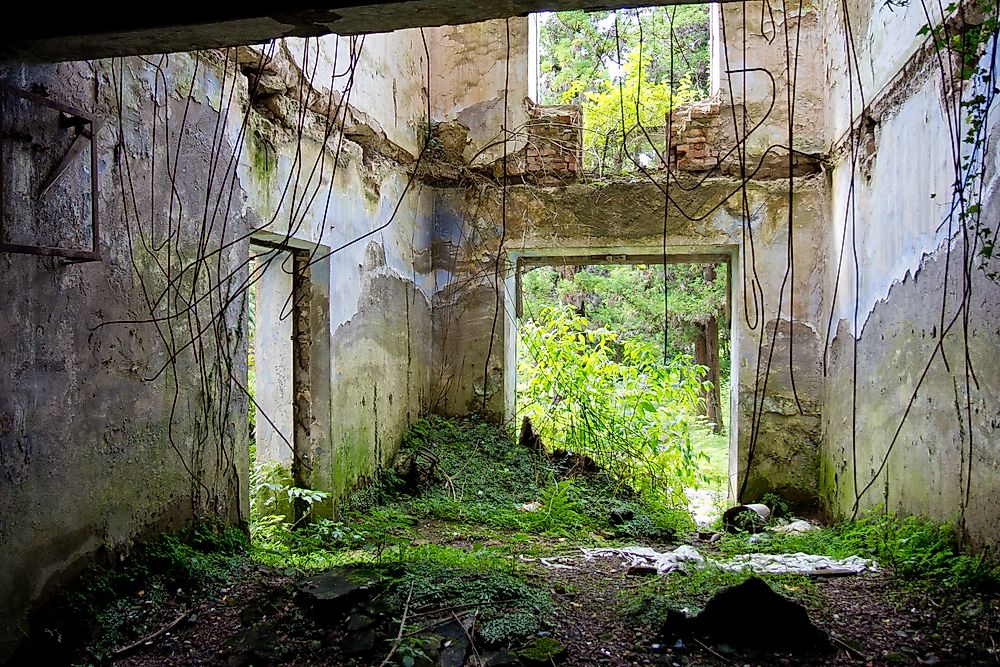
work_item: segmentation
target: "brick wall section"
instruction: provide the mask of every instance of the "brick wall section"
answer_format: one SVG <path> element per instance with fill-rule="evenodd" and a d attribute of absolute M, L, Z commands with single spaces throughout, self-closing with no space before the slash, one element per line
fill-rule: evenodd
<path fill-rule="evenodd" d="M 577 105 L 541 106 L 528 103 L 528 120 L 526 125 L 527 143 L 525 151 L 525 180 L 540 186 L 554 186 L 567 184 L 576 181 L 582 171 L 582 108 Z"/>
<path fill-rule="evenodd" d="M 670 157 L 671 167 L 680 171 L 693 172 L 704 172 L 718 167 L 720 156 L 720 146 L 722 138 L 720 113 L 720 106 L 717 101 L 707 100 L 677 107 L 671 114 L 671 144 Z"/>

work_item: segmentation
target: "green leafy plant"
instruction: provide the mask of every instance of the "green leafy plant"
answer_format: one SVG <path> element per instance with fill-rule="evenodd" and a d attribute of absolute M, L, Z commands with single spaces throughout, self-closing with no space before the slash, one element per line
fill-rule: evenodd
<path fill-rule="evenodd" d="M 768 540 L 758 543 L 749 543 L 747 535 L 726 535 L 719 544 L 723 552 L 731 554 L 753 552 L 775 553 L 802 552 L 840 558 L 856 555 L 874 559 L 880 566 L 891 568 L 898 575 L 917 584 L 934 584 L 952 587 L 997 589 L 1000 585 L 1000 566 L 985 556 L 962 553 L 958 548 L 953 526 L 947 523 L 936 523 L 920 516 L 901 517 L 875 508 L 855 521 L 844 521 L 824 529 L 793 535 L 776 533 Z"/>
<path fill-rule="evenodd" d="M 661 135 L 667 124 L 667 116 L 676 105 L 697 100 L 704 94 L 686 77 L 673 86 L 669 81 L 656 82 L 649 79 L 649 57 L 636 50 L 626 56 L 621 77 L 617 80 L 603 80 L 597 91 L 585 93 L 583 106 L 584 126 L 584 166 L 602 173 L 619 173 L 636 170 L 635 162 L 642 163 L 644 153 L 649 165 L 663 148 L 650 145 L 651 132 L 658 129 Z"/>
<path fill-rule="evenodd" d="M 557 481 L 553 479 L 540 496 L 541 508 L 528 514 L 527 524 L 529 528 L 551 534 L 564 535 L 582 527 L 586 522 L 585 518 L 575 509 L 577 502 L 577 493 L 570 479 Z"/>
<path fill-rule="evenodd" d="M 704 97 L 708 86 L 709 28 L 707 5 L 676 7 L 650 7 L 628 11 L 570 11 L 544 15 L 540 20 L 540 94 L 544 104 L 581 104 L 584 111 L 584 160 L 587 169 L 610 175 L 636 170 L 635 161 L 655 158 L 662 145 L 667 112 L 676 104 Z M 684 57 L 671 58 L 671 48 L 683 44 Z M 659 146 L 653 145 L 646 136 L 646 132 Z"/>
<path fill-rule="evenodd" d="M 613 331 L 589 329 L 587 320 L 563 308 L 543 308 L 537 316 L 522 323 L 521 336 L 529 355 L 523 355 L 519 364 L 518 412 L 529 416 L 547 445 L 592 458 L 618 483 L 669 503 L 684 504 L 683 489 L 700 481 L 698 463 L 704 459 L 693 450 L 690 431 L 697 422 L 704 386 L 704 369 L 682 356 L 665 365 L 660 358 L 660 352 L 645 342 L 624 341 L 621 362 L 611 355 L 612 344 L 618 337 Z"/>

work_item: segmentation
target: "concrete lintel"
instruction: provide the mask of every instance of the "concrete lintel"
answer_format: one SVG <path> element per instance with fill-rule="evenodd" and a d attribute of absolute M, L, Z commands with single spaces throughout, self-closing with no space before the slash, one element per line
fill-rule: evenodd
<path fill-rule="evenodd" d="M 174 5 L 159 12 L 110 12 L 106 11 L 54 12 L 46 5 L 23 5 L 16 19 L 6 21 L 0 31 L 0 62 L 52 62 L 207 49 L 258 43 L 281 37 L 308 37 L 332 34 L 348 35 L 387 32 L 407 28 L 462 24 L 523 15 L 533 12 L 575 9 L 608 9 L 636 6 L 627 0 L 503 0 L 499 2 L 446 2 L 442 0 L 383 0 L 360 5 L 342 1 L 323 3 L 295 2 L 282 4 L 248 3 Z M 696 0 L 649 0 L 646 5 L 690 4 Z"/>
<path fill-rule="evenodd" d="M 579 266 L 633 264 L 646 264 L 653 265 L 666 263 L 671 264 L 714 264 L 728 262 L 732 254 L 725 252 L 719 252 L 679 254 L 672 250 L 667 254 L 652 254 L 647 251 L 640 254 L 625 254 L 621 253 L 601 254 L 526 256 L 520 257 L 521 267 L 561 266 L 572 265 Z"/>

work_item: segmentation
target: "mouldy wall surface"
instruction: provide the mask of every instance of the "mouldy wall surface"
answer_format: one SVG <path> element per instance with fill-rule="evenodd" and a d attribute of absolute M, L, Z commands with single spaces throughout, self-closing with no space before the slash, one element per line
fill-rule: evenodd
<path fill-rule="evenodd" d="M 511 155 L 525 146 L 524 126 L 528 118 L 523 102 L 528 93 L 528 18 L 517 17 L 506 20 L 497 20 L 468 25 L 450 26 L 425 30 L 431 56 L 431 111 L 435 122 L 455 121 L 470 130 L 463 158 L 476 164 L 489 163 L 502 158 L 504 149 L 503 132 L 506 102 L 506 127 L 515 134 L 505 146 Z M 507 59 L 509 38 L 510 60 Z"/>
<path fill-rule="evenodd" d="M 724 105 L 734 105 L 739 136 L 744 135 L 744 121 L 748 135 L 745 148 L 754 164 L 758 157 L 767 154 L 772 158 L 787 155 L 783 148 L 768 153 L 768 148 L 787 146 L 790 117 L 795 149 L 807 154 L 819 154 L 825 152 L 822 118 L 824 110 L 823 60 L 817 56 L 816 45 L 822 41 L 823 24 L 815 1 L 803 2 L 800 13 L 797 5 L 785 4 L 788 16 L 779 8 L 755 1 L 723 4 L 721 11 L 725 29 L 718 35 L 729 47 L 721 49 L 719 101 Z M 735 144 L 734 124 L 730 110 L 726 109 L 722 121 L 729 135 L 724 148 L 732 148 Z M 786 38 L 793 67 L 787 66 Z M 789 98 L 789 91 L 794 92 L 794 107 Z"/>
<path fill-rule="evenodd" d="M 0 74 L 6 84 L 45 92 L 52 98 L 92 112 L 106 121 L 98 134 L 98 186 L 101 209 L 101 262 L 75 264 L 31 255 L 0 253 L 0 282 L 7 293 L 0 314 L 0 375 L 5 378 L 0 396 L 0 554 L 0 662 L 25 632 L 28 605 L 52 592 L 97 556 L 113 558 L 128 551 L 133 540 L 180 527 L 196 513 L 211 510 L 235 522 L 247 519 L 246 400 L 237 393 L 230 396 L 230 417 L 220 422 L 217 404 L 206 402 L 202 380 L 219 381 L 217 342 L 232 355 L 237 374 L 246 374 L 246 327 L 240 303 L 228 308 L 220 330 L 206 332 L 200 364 L 189 349 L 178 352 L 176 365 L 157 375 L 171 354 L 153 324 L 98 324 L 150 319 L 146 296 L 154 300 L 167 284 L 162 269 L 165 251 L 145 251 L 136 233 L 161 244 L 168 235 L 169 181 L 158 179 L 151 195 L 153 89 L 157 88 L 162 122 L 167 104 L 171 118 L 178 119 L 186 106 L 180 97 L 191 89 L 192 58 L 173 55 L 161 74 L 135 57 L 123 61 L 6 68 Z M 63 243 L 79 242 L 71 230 L 89 225 L 89 193 L 89 148 L 36 209 L 35 189 L 68 148 L 70 135 L 34 109 L 15 115 L 24 134 L 5 140 L 20 191 L 8 193 L 13 208 L 4 212 L 11 235 L 28 243 L 45 234 L 33 228 L 36 218 L 55 224 Z M 216 64 L 205 60 L 200 70 L 181 148 L 186 169 L 177 171 L 176 190 L 173 228 L 182 258 L 194 257 L 206 192 L 204 173 L 220 107 L 221 76 Z M 212 262 L 211 277 L 234 271 L 238 281 L 247 249 L 245 241 L 232 246 Z M 117 90 L 113 77 L 122 83 L 124 141 L 117 153 Z M 160 124 L 155 166 L 166 173 L 166 130 Z M 246 227 L 242 215 L 233 215 L 224 237 L 230 242 Z M 191 337 L 187 317 L 175 323 L 178 344 Z M 133 238 L 130 250 L 122 189 L 128 186 L 128 217 Z M 219 153 L 224 164 L 232 154 L 232 145 L 223 139 Z M 207 244 L 218 248 L 221 226 L 208 234 Z M 17 105 L 7 99 L 8 123 Z M 169 137 L 176 143 L 178 123 Z M 119 179 L 124 164 L 131 172 Z"/>
<path fill-rule="evenodd" d="M 3 81 L 87 109 L 106 122 L 99 135 L 102 262 L 78 265 L 26 255 L 0 255 L 3 285 L 17 286 L 0 315 L 6 345 L 0 351 L 0 371 L 10 380 L 0 398 L 0 543 L 6 566 L 0 574 L 0 659 L 23 635 L 28 607 L 102 553 L 116 557 L 136 541 L 180 526 L 199 512 L 214 512 L 238 522 L 247 519 L 247 402 L 242 393 L 247 371 L 245 298 L 233 295 L 246 282 L 249 233 L 339 252 L 313 266 L 312 280 L 321 294 L 330 291 L 327 383 L 313 387 L 313 432 L 307 457 L 312 485 L 342 497 L 392 456 L 403 432 L 425 411 L 430 357 L 430 193 L 410 183 L 406 168 L 416 141 L 416 120 L 395 126 L 384 105 L 401 86 L 369 87 L 358 98 L 374 108 L 351 107 L 347 137 L 327 132 L 322 103 L 337 96 L 303 84 L 294 46 L 282 46 L 266 64 L 266 89 L 243 125 L 249 94 L 247 76 L 219 53 L 187 54 L 4 70 Z M 180 349 L 176 366 L 155 377 L 170 356 L 155 323 L 97 326 L 100 322 L 149 320 L 149 304 L 166 286 L 166 248 L 172 248 L 171 276 L 197 256 L 200 238 L 210 258 L 201 285 L 223 275 L 223 289 L 201 301 L 203 311 L 230 298 L 219 343 L 232 359 L 232 382 L 217 361 L 216 329 L 208 328 L 204 345 Z M 34 127 L 28 122 L 35 157 L 18 171 L 19 185 L 31 173 L 22 203 L 68 147 L 69 131 Z M 85 166 L 71 172 L 52 193 L 47 216 L 63 225 L 78 221 L 90 180 Z M 364 79 L 399 46 L 399 60 L 422 72 L 420 55 L 404 48 L 412 39 L 369 37 L 369 62 L 359 64 L 358 77 Z M 398 117 L 415 120 L 426 106 L 419 79 L 404 86 Z M 12 234 L 32 239 L 34 211 L 17 210 Z M 178 348 L 191 339 L 190 321 L 184 316 L 173 323 Z M 116 153 L 119 82 L 125 142 Z M 171 204 L 167 150 L 177 171 L 177 193 Z M 263 60 L 245 49 L 235 53 L 244 69 Z M 318 43 L 329 64 L 335 37 Z M 229 406 L 224 424 L 213 420 L 220 404 Z M 206 237 L 200 235 L 204 217 L 215 221 Z M 187 298 L 177 298 L 170 307 L 183 308 Z M 209 390 L 201 385 L 207 368 Z"/>
<path fill-rule="evenodd" d="M 557 257 L 568 253 L 657 254 L 662 253 L 664 195 L 654 183 L 642 182 L 548 188 L 508 187 L 506 230 L 499 188 L 442 191 L 435 210 L 434 268 L 435 272 L 435 368 L 432 380 L 432 407 L 447 414 L 482 408 L 484 388 L 488 411 L 503 415 L 506 393 L 514 390 L 504 382 L 505 336 L 511 334 L 513 294 L 503 294 L 497 311 L 496 248 L 503 235 L 505 252 Z M 755 377 L 763 384 L 763 364 L 758 374 L 757 353 L 762 329 L 767 332 L 763 342 L 766 357 L 776 320 L 779 335 L 760 412 L 759 436 L 746 491 L 748 499 L 774 489 L 800 504 L 814 504 L 819 461 L 821 405 L 818 332 L 823 303 L 820 289 L 797 289 L 793 314 L 786 293 L 779 315 L 778 296 L 786 268 L 787 181 L 752 183 L 748 189 L 752 210 L 758 211 L 751 224 L 757 241 L 756 267 L 764 297 L 764 310 L 746 322 L 740 289 L 734 289 L 734 384 L 739 387 L 738 458 L 733 461 L 733 486 L 737 491 L 746 467 L 752 424 Z M 710 179 L 697 189 L 675 191 L 675 200 L 693 220 L 686 219 L 672 206 L 667 243 L 670 253 L 720 252 L 734 255 L 736 281 L 741 283 L 742 239 L 738 180 Z M 820 285 L 825 275 L 826 189 L 821 178 L 796 178 L 794 199 L 796 244 L 795 273 L 799 285 Z M 801 412 L 791 393 L 786 330 L 790 312 L 795 325 L 794 367 Z M 506 264 L 501 264 L 499 289 L 505 290 Z M 486 360 L 492 332 L 493 345 L 488 370 Z"/>
<path fill-rule="evenodd" d="M 323 281 L 329 288 L 329 392 L 325 403 L 311 406 L 320 427 L 313 430 L 309 451 L 303 453 L 309 485 L 334 495 L 317 510 L 320 515 L 333 515 L 345 497 L 391 459 L 412 422 L 426 412 L 430 362 L 430 221 L 433 197 L 429 188 L 410 181 L 408 171 L 417 157 L 421 124 L 426 124 L 426 58 L 418 29 L 354 40 L 331 38 L 292 41 L 278 50 L 255 47 L 257 54 L 272 55 L 268 65 L 285 84 L 281 99 L 250 119 L 256 142 L 277 158 L 263 181 L 257 176 L 247 204 L 266 230 L 317 247 L 318 258 L 331 253 L 325 263 L 314 266 L 313 284 Z M 340 118 L 348 117 L 344 137 L 328 130 L 327 114 L 340 108 Z M 255 178 L 252 154 L 241 161 L 241 178 Z M 358 64 L 353 76 L 347 72 L 352 49 Z M 325 266 L 326 276 L 315 273 Z"/>
<path fill-rule="evenodd" d="M 828 291 L 835 296 L 825 392 L 822 493 L 832 513 L 846 516 L 877 504 L 906 513 L 919 513 L 958 524 L 976 545 L 1000 545 L 995 500 L 1000 492 L 1000 445 L 995 435 L 1000 422 L 1000 385 L 995 356 L 1000 342 L 1000 289 L 979 270 L 979 259 L 973 257 L 967 293 L 964 284 L 962 224 L 955 216 L 949 237 L 948 214 L 955 174 L 938 62 L 916 34 L 926 20 L 918 4 L 890 9 L 852 1 L 846 21 L 840 3 L 830 3 L 828 33 L 831 137 L 838 162 L 833 174 Z M 862 111 L 859 88 L 854 89 L 854 116 L 867 115 L 858 132 L 859 149 L 854 159 L 847 147 L 850 103 L 842 27 L 849 23 L 859 49 L 859 76 L 869 107 Z M 995 228 L 1000 213 L 995 149 L 987 158 L 982 221 Z M 966 376 L 962 298 L 968 298 L 968 347 L 972 376 Z M 856 274 L 852 257 L 855 246 L 862 271 Z M 998 128 L 995 119 L 989 133 L 995 137 Z"/>

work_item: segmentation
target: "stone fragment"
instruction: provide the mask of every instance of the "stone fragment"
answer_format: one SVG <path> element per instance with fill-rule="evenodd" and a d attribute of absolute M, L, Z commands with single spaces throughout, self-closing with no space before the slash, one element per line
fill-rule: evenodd
<path fill-rule="evenodd" d="M 515 655 L 505 650 L 484 653 L 482 657 L 482 667 L 523 667 L 524 663 Z"/>
<path fill-rule="evenodd" d="M 453 621 L 437 629 L 437 633 L 443 637 L 444 641 L 438 661 L 439 667 L 460 667 L 464 664 L 471 646 L 468 635 L 464 627 L 458 621 Z"/>
<path fill-rule="evenodd" d="M 533 667 L 543 667 L 562 661 L 566 656 L 566 648 L 561 642 L 550 637 L 534 639 L 516 652 L 517 656 L 521 659 L 524 664 Z"/>
<path fill-rule="evenodd" d="M 717 644 L 727 644 L 736 648 L 759 650 L 784 650 L 794 652 L 825 652 L 831 648 L 828 636 L 813 624 L 803 606 L 776 593 L 762 579 L 751 577 L 740 584 L 723 589 L 710 600 L 700 614 L 692 618 L 679 611 L 670 611 L 660 633 L 670 639 L 692 635 L 706 638 Z"/>

